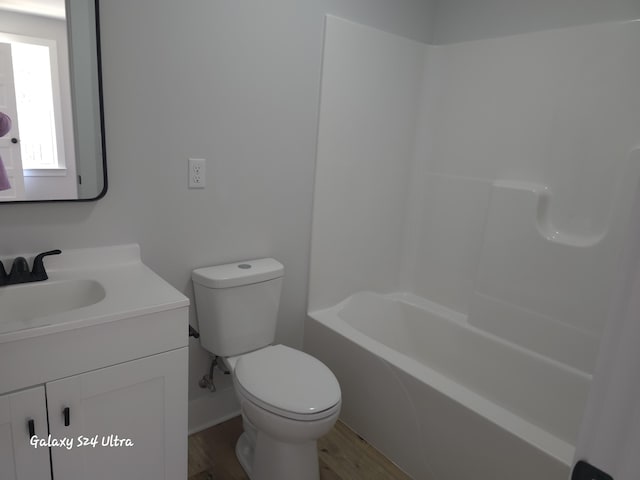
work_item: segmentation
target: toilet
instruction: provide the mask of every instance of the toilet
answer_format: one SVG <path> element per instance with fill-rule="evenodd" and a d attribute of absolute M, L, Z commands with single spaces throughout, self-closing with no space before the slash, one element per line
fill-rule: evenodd
<path fill-rule="evenodd" d="M 319 470 L 316 441 L 332 428 L 338 417 L 341 405 L 341 391 L 337 380 L 333 374 L 322 362 L 303 352 L 283 345 L 272 345 L 275 335 L 284 268 L 282 264 L 270 258 L 195 269 L 192 273 L 201 344 L 205 349 L 221 358 L 232 373 L 234 388 L 241 407 L 244 431 L 236 444 L 236 454 L 243 468 L 251 480 L 319 480 Z"/>

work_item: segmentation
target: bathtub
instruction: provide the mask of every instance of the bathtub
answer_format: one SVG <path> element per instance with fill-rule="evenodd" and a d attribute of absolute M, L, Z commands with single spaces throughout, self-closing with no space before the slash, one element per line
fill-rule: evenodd
<path fill-rule="evenodd" d="M 305 326 L 304 349 L 327 364 L 337 376 L 343 392 L 342 420 L 416 480 L 568 480 L 579 427 L 591 379 L 590 375 L 501 339 L 467 324 L 465 316 L 411 294 L 399 293 L 384 295 L 361 291 L 330 308 L 309 312 Z"/>

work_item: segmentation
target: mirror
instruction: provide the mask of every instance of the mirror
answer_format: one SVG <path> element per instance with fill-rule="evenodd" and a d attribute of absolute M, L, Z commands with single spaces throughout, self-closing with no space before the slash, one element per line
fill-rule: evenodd
<path fill-rule="evenodd" d="M 98 0 L 50 0 L 0 0 L 0 111 L 10 118 L 10 130 L 5 134 L 0 130 L 0 202 L 15 202 L 95 200 L 106 194 L 107 186 L 99 43 Z"/>

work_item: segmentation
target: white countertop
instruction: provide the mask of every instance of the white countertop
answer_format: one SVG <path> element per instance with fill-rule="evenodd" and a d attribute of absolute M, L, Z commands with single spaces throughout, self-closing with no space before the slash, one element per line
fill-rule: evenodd
<path fill-rule="evenodd" d="M 110 247 L 62 250 L 62 254 L 45 258 L 45 266 L 49 277 L 47 281 L 0 287 L 0 343 L 2 343 L 64 331 L 184 307 L 189 305 L 189 299 L 173 287 L 142 263 L 139 246 L 135 244 Z M 34 285 L 79 280 L 94 280 L 104 288 L 104 298 L 96 303 L 72 310 L 22 321 L 3 321 L 2 307 L 3 297 L 7 298 L 16 289 L 27 289 Z M 38 295 L 34 295 L 33 302 L 39 301 Z M 35 255 L 23 255 L 30 260 Z"/>

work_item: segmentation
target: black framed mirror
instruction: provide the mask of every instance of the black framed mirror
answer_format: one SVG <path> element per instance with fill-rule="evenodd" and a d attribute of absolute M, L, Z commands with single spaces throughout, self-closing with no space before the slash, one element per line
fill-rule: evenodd
<path fill-rule="evenodd" d="M 97 200 L 106 194 L 107 182 L 101 72 L 99 18 L 99 0 L 0 0 L 0 112 L 10 119 L 10 128 L 0 139 L 0 203 L 58 201 L 80 201 Z"/>

